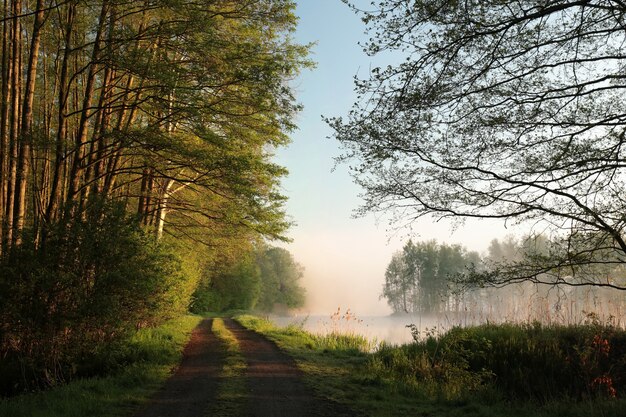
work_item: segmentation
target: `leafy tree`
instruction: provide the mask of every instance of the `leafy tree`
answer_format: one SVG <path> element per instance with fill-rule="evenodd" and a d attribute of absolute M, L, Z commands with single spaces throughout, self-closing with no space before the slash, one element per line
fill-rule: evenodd
<path fill-rule="evenodd" d="M 242 309 L 246 310 L 254 308 L 258 300 L 260 291 L 260 272 L 251 254 L 247 254 L 244 258 L 220 272 L 210 277 L 209 281 L 195 291 L 192 311 L 199 313 L 210 311 L 225 311 L 229 310 Z"/>
<path fill-rule="evenodd" d="M 285 215 L 279 181 L 287 172 L 271 160 L 274 149 L 287 143 L 300 107 L 288 82 L 303 68 L 309 66 L 307 46 L 295 43 L 292 37 L 296 24 L 294 0 L 231 1 L 153 0 L 140 1 L 98 0 L 80 1 L 6 0 L 0 2 L 0 309 L 0 364 L 29 371 L 34 383 L 54 383 L 72 374 L 77 362 L 89 360 L 141 326 L 152 325 L 187 308 L 203 272 L 223 261 L 226 266 L 215 269 L 234 278 L 222 281 L 237 298 L 219 300 L 225 305 L 254 306 L 259 286 L 256 262 L 236 264 L 231 260 L 260 239 L 282 239 L 290 224 Z M 19 372 L 6 384 L 14 386 Z"/>
<path fill-rule="evenodd" d="M 204 282 L 196 291 L 194 295 L 193 311 L 197 312 L 216 311 L 224 311 L 234 309 L 254 309 L 265 312 L 271 312 L 277 309 L 302 307 L 305 300 L 305 292 L 300 283 L 303 273 L 303 269 L 288 251 L 282 248 L 267 246 L 263 244 L 256 248 L 243 248 L 241 253 L 225 267 L 222 260 L 222 268 L 216 272 L 213 265 L 204 271 L 206 278 Z"/>
<path fill-rule="evenodd" d="M 494 1 L 377 0 L 372 11 L 355 11 L 360 14 L 372 38 L 363 47 L 371 55 L 394 52 L 388 56 L 405 58 L 383 68 L 373 68 L 369 78 L 355 82 L 360 97 L 348 117 L 328 120 L 346 151 L 342 160 L 350 161 L 356 181 L 366 190 L 363 211 L 391 210 L 404 220 L 427 216 L 464 218 L 493 218 L 537 224 L 550 233 L 554 244 L 547 255 L 516 261 L 483 278 L 482 283 L 502 284 L 518 278 L 538 282 L 602 286 L 626 289 L 623 285 L 593 274 L 594 265 L 620 265 L 626 257 L 624 178 L 625 113 L 623 99 L 626 92 L 624 69 L 626 54 L 624 5 L 620 2 L 599 0 L 583 1 Z"/>
<path fill-rule="evenodd" d="M 123 341 L 138 328 L 156 324 L 187 310 L 190 276 L 183 274 L 181 259 L 165 246 L 144 233 L 134 219 L 118 204 L 111 204 L 101 209 L 90 211 L 86 219 L 74 223 L 70 231 L 64 222 L 51 226 L 50 243 L 46 250 L 33 250 L 31 245 L 24 245 L 14 251 L 14 258 L 18 266 L 0 264 L 0 368 L 4 377 L 0 387 L 3 391 L 52 385 L 60 379 L 67 380 L 87 366 L 97 352 L 104 351 Z"/>
<path fill-rule="evenodd" d="M 398 252 L 393 254 L 392 258 L 385 272 L 385 281 L 381 297 L 387 299 L 388 304 L 392 308 L 394 312 L 409 312 L 410 304 L 413 297 L 412 293 L 415 288 L 412 278 L 407 272 L 407 268 L 404 257 L 402 252 Z"/>
<path fill-rule="evenodd" d="M 275 247 L 267 247 L 261 249 L 257 256 L 257 261 L 259 266 L 261 277 L 261 292 L 257 306 L 258 309 L 265 311 L 272 311 L 277 307 L 297 308 L 303 306 L 305 299 L 305 292 L 300 283 L 304 270 L 302 266 L 296 262 L 291 254 L 286 249 Z"/>

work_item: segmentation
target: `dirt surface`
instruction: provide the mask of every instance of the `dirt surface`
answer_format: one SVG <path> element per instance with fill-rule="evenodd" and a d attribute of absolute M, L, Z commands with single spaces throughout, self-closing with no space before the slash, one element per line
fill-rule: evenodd
<path fill-rule="evenodd" d="M 244 374 L 245 382 L 245 390 L 243 398 L 242 414 L 234 417 L 351 417 L 355 414 L 342 405 L 316 397 L 312 391 L 302 380 L 303 375 L 291 357 L 281 351 L 275 344 L 264 337 L 243 327 L 231 319 L 224 319 L 225 325 L 239 341 L 241 352 L 245 356 L 247 367 Z M 218 339 L 211 331 L 212 319 L 205 319 L 193 332 L 191 338 L 184 351 L 183 360 L 176 371 L 145 407 L 133 417 L 207 417 L 212 403 L 216 401 L 224 355 L 222 346 Z"/>
<path fill-rule="evenodd" d="M 241 350 L 246 359 L 247 367 L 245 372 L 246 382 L 246 398 L 245 417 L 303 417 L 340 416 L 345 417 L 354 415 L 351 411 L 339 404 L 331 402 L 325 399 L 317 398 L 311 390 L 302 380 L 302 374 L 292 358 L 281 351 L 275 344 L 264 337 L 252 331 L 246 329 L 232 320 L 224 319 L 225 325 L 235 336 L 239 341 Z"/>
<path fill-rule="evenodd" d="M 212 319 L 204 319 L 193 331 L 190 340 L 184 350 L 182 362 L 176 371 L 145 407 L 138 412 L 134 417 L 205 417 L 207 409 L 214 399 L 219 382 L 219 376 L 222 368 L 223 350 L 219 340 L 211 331 Z"/>

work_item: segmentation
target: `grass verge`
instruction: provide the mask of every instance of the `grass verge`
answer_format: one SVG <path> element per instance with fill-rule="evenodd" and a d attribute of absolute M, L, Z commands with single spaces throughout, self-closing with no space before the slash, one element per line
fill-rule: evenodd
<path fill-rule="evenodd" d="M 245 381 L 243 375 L 246 368 L 246 364 L 245 359 L 241 352 L 238 341 L 234 335 L 226 328 L 221 318 L 213 318 L 212 331 L 220 340 L 225 350 L 224 364 L 220 375 L 221 380 L 216 397 L 216 401 L 212 405 L 209 411 L 208 415 L 216 417 L 241 415 L 243 410 L 244 401 L 242 400 L 244 395 Z"/>
<path fill-rule="evenodd" d="M 122 351 L 112 353 L 119 356 L 118 360 L 125 364 L 124 368 L 104 377 L 75 380 L 67 384 L 44 391 L 0 400 L 0 417 L 119 417 L 131 415 L 138 406 L 144 402 L 159 388 L 166 378 L 170 376 L 172 368 L 180 362 L 183 349 L 192 331 L 202 319 L 200 316 L 186 315 L 168 322 L 161 326 L 151 329 L 142 329 L 124 346 Z"/>
<path fill-rule="evenodd" d="M 626 394 L 619 391 L 616 399 L 608 395 L 590 395 L 571 397 L 565 390 L 551 396 L 550 389 L 556 393 L 567 378 L 575 378 L 571 371 L 555 365 L 557 358 L 568 359 L 572 368 L 582 364 L 602 376 L 603 361 L 608 354 L 623 358 L 624 354 L 618 342 L 622 333 L 597 337 L 602 328 L 594 327 L 541 329 L 535 326 L 489 325 L 466 329 L 458 329 L 443 335 L 427 338 L 417 343 L 401 346 L 381 345 L 375 348 L 358 335 L 338 335 L 318 336 L 307 333 L 297 326 L 278 328 L 268 321 L 254 316 L 243 315 L 235 318 L 244 326 L 265 335 L 294 357 L 306 375 L 307 382 L 321 395 L 354 408 L 358 415 L 379 417 L 415 415 L 435 417 L 451 416 L 518 417 L 602 417 L 626 415 L 626 401 L 619 397 Z M 544 380 L 527 380 L 528 390 L 510 389 L 512 383 L 521 384 L 525 378 L 535 378 L 542 375 Z M 529 398 L 528 394 L 539 391 L 546 394 L 545 398 Z M 595 373 L 579 376 L 591 378 L 588 382 L 594 383 Z M 551 386 L 545 378 L 559 377 Z M 612 350 L 607 350 L 602 340 L 608 340 Z M 496 372 L 502 374 L 504 379 L 498 380 Z M 606 391 L 607 385 L 595 387 Z M 574 358 L 581 363 L 572 365 Z M 611 361 L 613 367 L 617 366 L 616 361 Z M 591 366 L 592 359 L 598 363 Z M 616 388 L 619 381 L 614 379 Z"/>

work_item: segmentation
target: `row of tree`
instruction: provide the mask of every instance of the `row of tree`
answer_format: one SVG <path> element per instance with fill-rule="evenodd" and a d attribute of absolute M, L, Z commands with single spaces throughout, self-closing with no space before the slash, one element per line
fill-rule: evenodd
<path fill-rule="evenodd" d="M 549 239 L 541 235 L 519 238 L 493 239 L 484 255 L 469 251 L 459 245 L 439 244 L 435 241 L 419 242 L 408 241 L 400 252 L 394 254 L 387 268 L 381 298 L 385 298 L 395 313 L 445 314 L 451 319 L 476 321 L 525 320 L 556 321 L 570 323 L 579 323 L 591 314 L 604 320 L 619 320 L 626 311 L 626 303 L 614 287 L 626 286 L 626 267 L 622 264 L 609 262 L 610 256 L 605 254 L 606 263 L 576 268 L 569 265 L 545 271 L 534 279 L 521 275 L 524 269 L 534 268 L 542 259 L 554 257 L 553 253 L 562 250 L 562 246 L 569 243 L 569 239 Z M 588 285 L 593 282 L 605 285 Z"/>
<path fill-rule="evenodd" d="M 208 2 L 157 0 L 1 0 L 0 5 L 0 369 L 5 390 L 55 383 L 78 374 L 96 353 L 124 339 L 138 327 L 152 325 L 187 309 L 198 283 L 216 276 L 220 264 L 232 262 L 264 239 L 282 239 L 290 223 L 283 210 L 284 198 L 277 187 L 286 170 L 271 161 L 273 149 L 286 143 L 298 108 L 289 81 L 306 65 L 308 47 L 294 43 L 291 37 L 297 22 L 293 0 L 217 0 Z"/>
<path fill-rule="evenodd" d="M 395 313 L 437 313 L 450 310 L 453 300 L 451 296 L 453 290 L 450 285 L 455 275 L 464 272 L 469 265 L 479 263 L 481 257 L 475 252 L 469 252 L 460 245 L 439 244 L 435 241 L 419 242 L 415 243 L 410 239 L 400 252 L 394 254 L 386 270 L 385 281 L 381 297 L 385 297 Z"/>

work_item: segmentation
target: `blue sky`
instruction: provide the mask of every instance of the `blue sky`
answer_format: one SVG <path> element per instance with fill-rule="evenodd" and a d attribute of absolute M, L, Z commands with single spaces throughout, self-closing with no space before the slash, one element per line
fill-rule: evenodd
<path fill-rule="evenodd" d="M 352 218 L 353 211 L 360 205 L 359 189 L 352 181 L 345 166 L 335 166 L 333 158 L 341 153 L 337 142 L 328 138 L 333 133 L 321 117 L 346 115 L 355 99 L 353 84 L 353 76 L 366 77 L 371 66 L 386 64 L 379 59 L 375 62 L 364 54 L 357 42 L 366 40 L 363 23 L 341 0 L 300 0 L 296 11 L 300 19 L 296 39 L 300 43 L 318 42 L 313 49 L 312 59 L 317 62 L 317 68 L 304 72 L 294 83 L 299 101 L 305 106 L 297 118 L 298 130 L 292 134 L 292 145 L 277 151 L 276 160 L 289 169 L 291 175 L 283 181 L 283 192 L 290 198 L 286 209 L 297 224 L 289 235 L 295 240 L 286 247 L 306 269 L 304 283 L 308 291 L 309 309 L 312 313 L 330 314 L 338 307 L 349 308 L 361 315 L 390 313 L 384 300 L 379 300 L 385 269 L 394 251 L 400 249 L 410 232 L 389 233 L 384 219 L 378 223 L 374 215 L 356 219 Z M 490 240 L 504 235 L 506 231 L 496 223 L 476 222 L 454 232 L 449 223 L 424 220 L 413 226 L 412 238 L 419 240 L 434 239 L 462 244 L 474 250 L 485 250 Z M 365 7 L 369 2 L 360 1 Z"/>

